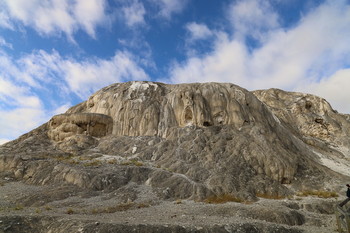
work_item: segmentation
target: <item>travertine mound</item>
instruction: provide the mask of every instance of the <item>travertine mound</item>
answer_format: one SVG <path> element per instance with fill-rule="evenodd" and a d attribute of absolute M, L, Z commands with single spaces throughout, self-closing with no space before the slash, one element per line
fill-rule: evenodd
<path fill-rule="evenodd" d="M 230 83 L 199 83 L 170 85 L 152 82 L 130 82 L 110 85 L 93 94 L 88 100 L 73 107 L 64 114 L 56 115 L 47 123 L 15 140 L 0 147 L 0 177 L 5 177 L 32 185 L 52 186 L 57 188 L 55 195 L 36 195 L 24 198 L 43 205 L 52 202 L 78 201 L 83 202 L 82 197 L 102 196 L 100 203 L 110 199 L 115 203 L 159 203 L 163 201 L 184 199 L 203 201 L 213 198 L 232 198 L 243 203 L 257 201 L 260 197 L 276 199 L 290 197 L 298 191 L 309 190 L 340 190 L 340 184 L 350 177 L 349 140 L 350 128 L 349 115 L 337 114 L 326 101 L 318 97 L 306 94 L 286 92 L 275 89 L 251 92 Z M 280 224 L 303 225 L 306 221 L 303 214 L 292 210 L 293 221 L 283 221 L 271 214 L 269 221 Z M 262 216 L 268 215 L 270 210 L 265 206 L 260 208 L 258 204 L 252 211 L 257 210 L 261 214 L 254 215 L 250 210 L 246 216 L 265 220 Z M 287 216 L 290 210 L 283 211 L 277 216 Z M 88 203 L 89 208 L 95 204 Z"/>
<path fill-rule="evenodd" d="M 229 147 L 227 155 L 223 155 L 222 161 L 226 164 L 227 160 L 233 158 L 238 161 L 240 157 L 251 165 L 256 173 L 266 175 L 274 180 L 284 183 L 290 183 L 294 177 L 297 167 L 298 155 L 290 155 L 289 151 L 282 147 L 270 148 L 269 143 L 275 140 L 279 141 L 283 138 L 282 144 L 287 147 L 296 143 L 280 126 L 274 115 L 251 93 L 233 84 L 207 83 L 169 85 L 147 82 L 129 82 L 131 83 L 115 84 L 101 90 L 90 97 L 88 101 L 70 109 L 67 113 L 96 113 L 108 115 L 113 118 L 113 136 L 156 136 L 172 140 L 180 138 L 187 134 L 194 134 L 183 140 L 191 143 L 191 139 L 199 142 L 194 145 L 196 149 L 191 154 L 203 155 L 198 157 L 198 161 L 205 160 L 200 164 L 207 164 L 212 167 L 208 161 L 214 159 L 207 157 L 212 153 L 202 152 L 209 144 L 215 126 L 227 128 L 227 138 L 235 138 L 233 143 L 226 145 L 228 140 L 217 139 L 224 142 L 219 146 L 215 145 L 216 149 L 226 151 L 225 147 Z M 169 165 L 174 163 L 183 169 L 188 166 L 186 160 L 184 165 L 171 153 L 166 160 Z M 209 127 L 212 127 L 207 138 L 194 132 Z M 189 132 L 181 130 L 187 127 L 200 127 Z M 240 151 L 240 144 L 244 144 L 247 149 Z M 168 151 L 174 151 L 171 147 L 162 156 L 166 156 Z M 249 146 L 245 141 L 248 137 L 250 141 Z M 178 151 L 179 147 L 175 145 L 172 147 Z M 260 149 L 255 145 L 260 145 Z M 219 156 L 215 153 L 214 157 Z M 199 147 L 200 143 L 204 145 Z"/>

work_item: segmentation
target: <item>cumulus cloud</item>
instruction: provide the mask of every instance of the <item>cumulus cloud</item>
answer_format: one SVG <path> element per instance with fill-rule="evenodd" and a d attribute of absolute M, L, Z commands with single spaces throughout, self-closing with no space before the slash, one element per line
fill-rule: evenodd
<path fill-rule="evenodd" d="M 59 34 L 62 32 L 66 34 L 69 39 L 73 40 L 73 33 L 81 28 L 92 37 L 95 37 L 95 30 L 96 26 L 104 22 L 107 18 L 105 10 L 107 3 L 105 0 L 50 0 L 46 1 L 36 0 L 31 1 L 23 0 L 4 0 L 3 7 L 7 10 L 0 12 L 0 18 L 5 18 L 6 20 L 4 25 L 0 24 L 0 26 L 7 27 L 7 28 L 15 22 L 19 22 L 26 26 L 32 27 L 41 34 L 48 35 L 54 35 Z"/>
<path fill-rule="evenodd" d="M 176 83 L 199 81 L 208 81 L 231 82 L 242 86 L 251 90 L 275 87 L 287 90 L 296 90 L 304 84 L 313 81 L 315 85 L 320 84 L 324 86 L 331 83 L 330 81 L 322 83 L 322 77 L 332 77 L 328 80 L 337 80 L 332 76 L 345 65 L 350 66 L 350 44 L 348 40 L 350 36 L 350 7 L 343 1 L 328 1 L 311 11 L 301 19 L 299 23 L 293 28 L 288 29 L 277 27 L 277 15 L 271 22 L 270 15 L 259 11 L 252 15 L 244 8 L 254 8 L 263 2 L 250 0 L 237 2 L 231 8 L 237 14 L 231 23 L 236 30 L 231 34 L 224 32 L 217 32 L 215 44 L 212 51 L 204 55 L 189 56 L 184 62 L 174 64 L 170 70 L 171 82 Z M 241 37 L 237 36 L 237 32 L 243 35 L 247 33 L 243 27 L 251 28 L 259 34 L 264 24 L 273 29 L 267 31 L 258 47 L 250 48 Z M 338 107 L 341 112 L 347 107 L 337 99 L 333 104 L 342 107 Z M 311 89 L 307 88 L 303 90 L 310 93 Z M 244 9 L 239 15 L 238 9 Z"/>
<path fill-rule="evenodd" d="M 140 25 L 145 24 L 145 19 L 144 19 L 146 12 L 146 11 L 143 4 L 142 3 L 137 1 L 133 1 L 131 5 L 123 7 L 122 9 L 126 23 L 129 27 L 132 27 L 136 25 Z"/>
<path fill-rule="evenodd" d="M 208 37 L 212 36 L 213 33 L 212 32 L 205 24 L 199 24 L 195 22 L 191 22 L 186 25 L 186 28 L 190 34 L 190 41 L 194 41 L 208 38 Z"/>

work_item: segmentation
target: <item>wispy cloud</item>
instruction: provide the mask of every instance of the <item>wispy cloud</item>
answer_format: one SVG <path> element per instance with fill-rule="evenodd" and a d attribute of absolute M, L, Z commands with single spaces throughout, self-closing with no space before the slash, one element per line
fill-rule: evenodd
<path fill-rule="evenodd" d="M 305 92 L 318 89 L 321 94 L 321 87 L 339 80 L 339 76 L 344 80 L 345 75 L 335 75 L 345 65 L 350 66 L 350 43 L 346 43 L 350 37 L 350 7 L 343 1 L 329 1 L 306 14 L 294 28 L 286 29 L 277 26 L 277 16 L 271 21 L 271 14 L 265 14 L 259 10 L 253 15 L 247 12 L 254 12 L 253 8 L 262 5 L 261 1 L 250 0 L 237 2 L 230 7 L 234 12 L 238 9 L 250 8 L 246 13 L 242 12 L 237 19 L 231 21 L 233 26 L 236 30 L 231 34 L 224 32 L 216 32 L 216 38 L 215 45 L 212 51 L 203 56 L 189 56 L 186 61 L 174 64 L 170 71 L 171 81 L 175 83 L 182 82 L 209 81 L 231 82 L 250 89 L 258 89 L 276 87 L 288 90 L 298 90 L 302 85 L 313 83 L 313 88 L 304 88 Z M 264 36 L 259 38 L 261 45 L 252 49 L 240 36 L 236 36 L 238 31 L 242 36 L 255 31 L 259 37 L 261 28 L 267 26 L 273 30 L 265 30 Z M 346 105 L 339 103 L 339 111 L 345 111 Z M 333 81 L 321 82 L 322 77 Z M 338 86 L 338 91 L 343 93 L 342 86 Z M 269 6 L 265 6 L 269 12 L 273 10 Z M 244 27 L 251 28 L 249 32 L 245 31 Z M 336 105 L 340 100 L 335 100 Z M 277 14 L 272 12 L 272 16 Z"/>
<path fill-rule="evenodd" d="M 172 15 L 178 13 L 182 12 L 186 6 L 188 2 L 188 0 L 148 0 L 150 1 L 157 5 L 159 8 L 159 16 L 166 19 L 171 19 Z"/>
<path fill-rule="evenodd" d="M 4 18 L 6 23 L 0 23 L 0 26 L 10 28 L 15 23 L 20 23 L 28 27 L 32 27 L 41 34 L 48 35 L 59 35 L 63 32 L 69 39 L 73 41 L 73 33 L 80 29 L 84 31 L 94 38 L 96 35 L 95 28 L 106 20 L 107 16 L 105 10 L 108 3 L 104 0 L 77 0 L 73 1 L 67 0 L 51 0 L 45 1 L 35 0 L 31 1 L 23 0 L 4 0 L 2 6 L 4 7 L 0 15 L 0 19 Z"/>

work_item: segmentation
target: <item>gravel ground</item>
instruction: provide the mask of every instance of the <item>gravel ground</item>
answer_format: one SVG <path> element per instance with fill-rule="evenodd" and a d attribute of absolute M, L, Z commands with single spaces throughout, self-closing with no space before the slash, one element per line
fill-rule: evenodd
<path fill-rule="evenodd" d="M 88 196 L 83 196 L 79 193 L 72 192 L 72 195 L 60 200 L 42 200 L 32 205 L 28 201 L 28 197 L 38 196 L 56 187 L 44 186 L 35 186 L 9 180 L 4 180 L 0 187 L 0 217 L 9 216 L 50 216 L 62 219 L 73 219 L 83 221 L 90 221 L 101 223 L 135 225 L 139 224 L 158 225 L 178 225 L 184 227 L 190 227 L 198 229 L 205 227 L 217 225 L 228 225 L 246 223 L 281 225 L 288 229 L 298 229 L 308 232 L 322 232 L 327 233 L 336 232 L 335 214 L 331 213 L 336 200 L 326 200 L 312 197 L 278 200 L 261 199 L 257 202 L 249 204 L 244 204 L 231 202 L 223 204 L 209 204 L 189 200 L 161 201 L 150 198 L 149 190 L 143 190 L 142 198 L 132 201 L 120 203 L 118 198 L 110 194 L 103 194 Z M 300 216 L 304 217 L 299 220 Z"/>

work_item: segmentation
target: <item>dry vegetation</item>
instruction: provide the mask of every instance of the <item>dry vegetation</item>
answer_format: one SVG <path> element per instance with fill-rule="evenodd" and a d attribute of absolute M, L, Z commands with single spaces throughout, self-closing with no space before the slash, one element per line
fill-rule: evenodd
<path fill-rule="evenodd" d="M 331 191 L 319 190 L 305 190 L 298 192 L 296 195 L 300 197 L 312 196 L 316 196 L 320 198 L 334 198 L 340 196 L 335 192 Z"/>
<path fill-rule="evenodd" d="M 66 211 L 67 214 L 71 214 L 75 213 L 75 212 L 72 208 L 68 208 Z"/>

